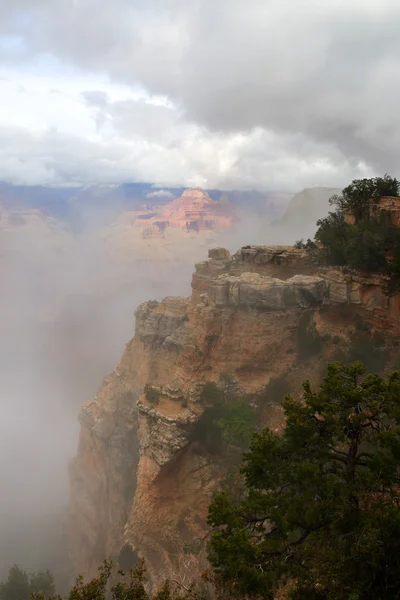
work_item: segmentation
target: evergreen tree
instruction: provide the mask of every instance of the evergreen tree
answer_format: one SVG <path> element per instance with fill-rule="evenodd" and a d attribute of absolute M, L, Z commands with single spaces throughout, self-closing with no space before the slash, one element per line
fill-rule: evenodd
<path fill-rule="evenodd" d="M 46 598 L 54 597 L 55 591 L 54 578 L 50 571 L 39 572 L 29 575 L 25 570 L 21 569 L 18 565 L 14 565 L 9 571 L 7 581 L 0 583 L 0 600 L 29 600 L 32 594 L 41 594 Z"/>
<path fill-rule="evenodd" d="M 9 569 L 7 581 L 0 584 L 0 596 L 1 600 L 29 600 L 30 592 L 31 592 L 30 587 L 28 574 L 17 565 L 15 565 Z"/>
<path fill-rule="evenodd" d="M 313 392 L 308 381 L 304 382 L 304 399 L 300 401 L 288 396 L 283 403 L 286 417 L 286 428 L 281 436 L 268 429 L 254 434 L 250 450 L 244 457 L 242 472 L 246 480 L 247 493 L 244 500 L 234 502 L 224 492 L 217 495 L 209 510 L 209 522 L 213 528 L 210 546 L 210 560 L 221 580 L 231 586 L 232 594 L 273 598 L 278 588 L 292 587 L 292 597 L 337 600 L 387 600 L 400 597 L 400 499 L 398 470 L 400 465 L 400 373 L 395 373 L 386 379 L 367 373 L 360 363 L 349 365 L 338 363 L 328 365 L 328 371 L 319 391 Z"/>

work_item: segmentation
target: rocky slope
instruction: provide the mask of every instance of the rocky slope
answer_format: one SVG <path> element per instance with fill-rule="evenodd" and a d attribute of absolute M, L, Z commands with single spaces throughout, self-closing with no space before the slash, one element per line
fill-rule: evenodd
<path fill-rule="evenodd" d="M 400 331 L 399 297 L 388 299 L 382 292 L 381 282 L 330 269 L 313 272 L 302 251 L 287 247 L 248 247 L 241 248 L 233 257 L 222 247 L 209 251 L 209 260 L 197 264 L 192 281 L 192 296 L 188 299 L 168 297 L 161 302 L 146 302 L 137 309 L 135 336 L 126 348 L 119 365 L 103 382 L 96 397 L 82 407 L 79 449 L 70 469 L 71 489 L 69 524 L 71 558 L 74 570 L 90 575 L 105 556 L 118 556 L 122 548 L 130 548 L 145 558 L 152 581 L 166 576 L 183 577 L 188 568 L 192 578 L 204 565 L 202 555 L 196 556 L 193 563 L 183 561 L 182 546 L 205 536 L 207 505 L 226 468 L 223 460 L 212 454 L 193 437 L 197 422 L 204 409 L 200 400 L 200 392 L 207 381 L 223 386 L 228 379 L 235 394 L 262 394 L 271 378 L 281 375 L 288 380 L 294 393 L 300 392 L 300 383 L 307 375 L 315 384 L 321 376 L 321 369 L 340 347 L 346 348 L 357 318 L 377 329 Z M 320 354 L 308 361 L 302 358 L 298 332 L 305 318 L 321 336 L 329 335 Z M 279 402 L 268 401 L 263 404 L 262 422 L 278 429 L 284 422 Z"/>

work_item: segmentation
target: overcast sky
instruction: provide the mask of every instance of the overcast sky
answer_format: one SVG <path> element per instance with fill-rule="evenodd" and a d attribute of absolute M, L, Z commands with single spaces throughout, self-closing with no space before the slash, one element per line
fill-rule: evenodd
<path fill-rule="evenodd" d="M 27 183 L 55 184 L 141 180 L 167 185 L 295 190 L 313 185 L 342 186 L 355 177 L 389 173 L 399 176 L 398 157 L 400 145 L 400 1 L 394 0 L 14 0 L 8 2 L 0 0 L 0 180 Z"/>

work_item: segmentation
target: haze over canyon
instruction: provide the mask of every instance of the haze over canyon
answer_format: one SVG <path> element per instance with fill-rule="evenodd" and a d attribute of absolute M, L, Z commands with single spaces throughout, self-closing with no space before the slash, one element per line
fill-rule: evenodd
<path fill-rule="evenodd" d="M 154 188 L 148 185 L 96 185 L 73 189 L 15 186 L 3 183 L 0 188 L 0 270 L 2 285 L 0 320 L 2 368 L 1 397 L 4 401 L 1 439 L 4 455 L 10 457 L 0 465 L 3 490 L 1 507 L 7 517 L 3 520 L 0 541 L 3 571 L 16 562 L 31 568 L 53 568 L 59 572 L 65 549 L 63 517 L 68 497 L 67 465 L 76 450 L 78 427 L 77 413 L 82 402 L 93 396 L 102 378 L 119 360 L 122 348 L 132 335 L 134 324 L 133 314 L 140 302 L 150 298 L 161 300 L 166 294 L 188 296 L 193 263 L 206 257 L 209 248 L 222 244 L 232 249 L 251 240 L 262 241 L 267 233 L 270 240 L 292 242 L 306 230 L 298 224 L 307 210 L 312 212 L 311 223 L 328 211 L 331 189 L 306 190 L 291 199 L 290 193 L 232 192 Z"/>
<path fill-rule="evenodd" d="M 399 189 L 397 180 L 400 131 L 399 119 L 400 3 L 396 0 L 232 0 L 228 2 L 212 0 L 17 0 L 0 2 L 0 400 L 0 583 L 14 563 L 30 571 L 52 569 L 62 593 L 79 571 L 89 577 L 106 557 L 146 560 L 150 587 L 168 576 L 198 575 L 208 562 L 206 547 L 196 543 L 209 535 L 206 510 L 216 490 L 226 485 L 242 450 L 220 435 L 216 405 L 246 408 L 249 421 L 281 433 L 284 423 L 281 400 L 288 391 L 301 398 L 303 378 L 318 386 L 328 361 L 360 356 L 384 374 L 398 363 L 400 297 L 397 289 Z M 175 549 L 195 544 L 197 552 L 185 558 Z M 234 414 L 233 422 L 247 425 L 246 418 Z"/>

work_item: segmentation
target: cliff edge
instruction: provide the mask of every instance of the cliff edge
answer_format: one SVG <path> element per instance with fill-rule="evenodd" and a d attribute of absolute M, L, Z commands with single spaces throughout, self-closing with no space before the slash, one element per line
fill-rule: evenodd
<path fill-rule="evenodd" d="M 316 269 L 307 262 L 304 251 L 288 247 L 249 246 L 242 248 L 233 256 L 223 248 L 210 249 L 208 261 L 197 263 L 192 280 L 192 298 L 167 297 L 161 302 L 146 302 L 137 309 L 135 335 L 127 345 L 119 365 L 104 381 L 95 398 L 83 405 L 80 416 L 81 430 L 77 455 L 70 466 L 71 496 L 69 514 L 69 536 L 71 559 L 75 573 L 93 574 L 106 556 L 117 557 L 127 551 L 145 558 L 152 582 L 167 577 L 182 577 L 189 568 L 192 579 L 205 565 L 203 554 L 198 555 L 192 564 L 183 558 L 183 547 L 205 537 L 207 510 L 212 494 L 226 472 L 226 463 L 196 440 L 192 434 L 204 410 L 200 394 L 206 383 L 214 382 L 221 388 L 228 379 L 233 393 L 261 399 L 272 378 L 282 377 L 287 380 L 293 393 L 300 393 L 302 381 L 307 377 L 317 383 L 322 368 L 339 347 L 348 344 L 356 319 L 361 319 L 375 330 L 400 330 L 399 297 L 386 297 L 380 281 L 333 269 Z M 299 333 L 304 324 L 325 342 L 322 351 L 311 360 L 302 359 Z M 262 405 L 261 422 L 277 429 L 284 423 L 280 401 L 268 400 Z"/>

